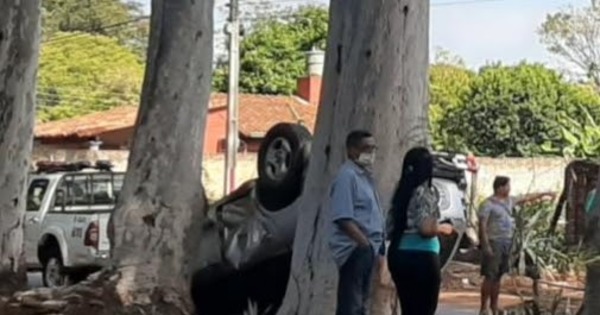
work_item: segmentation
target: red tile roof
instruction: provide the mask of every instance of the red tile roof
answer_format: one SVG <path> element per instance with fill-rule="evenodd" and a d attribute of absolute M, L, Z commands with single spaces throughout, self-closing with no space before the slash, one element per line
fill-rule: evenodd
<path fill-rule="evenodd" d="M 301 122 L 312 131 L 315 125 L 317 112 L 317 107 L 309 104 L 300 98 L 293 96 L 240 94 L 239 101 L 239 131 L 243 136 L 260 138 L 274 125 L 280 122 L 296 123 Z M 136 121 L 138 108 L 134 106 L 121 106 L 109 110 L 69 119 L 50 122 L 37 125 L 35 129 L 35 138 L 40 139 L 50 139 L 57 140 L 63 138 L 89 138 L 106 132 L 129 128 L 133 127 Z M 227 102 L 227 95 L 223 93 L 214 93 L 211 97 L 210 110 L 226 110 Z"/>
<path fill-rule="evenodd" d="M 137 116 L 138 107 L 134 106 L 119 106 L 106 111 L 98 112 L 87 115 L 74 118 L 55 121 L 40 124 L 35 126 L 35 137 L 47 139 L 68 138 L 90 138 L 104 132 L 122 129 L 134 126 Z"/>

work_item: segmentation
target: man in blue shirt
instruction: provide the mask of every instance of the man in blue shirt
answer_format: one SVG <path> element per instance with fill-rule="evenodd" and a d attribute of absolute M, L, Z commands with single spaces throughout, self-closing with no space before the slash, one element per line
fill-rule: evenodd
<path fill-rule="evenodd" d="M 330 248 L 339 271 L 337 315 L 367 315 L 367 304 L 370 290 L 371 278 L 378 256 L 384 257 L 385 253 L 384 232 L 384 220 L 378 193 L 372 175 L 372 167 L 375 160 L 376 143 L 372 135 L 368 131 L 352 131 L 346 138 L 346 147 L 348 160 L 340 169 L 331 187 L 330 195 L 331 223 L 331 235 L 329 241 Z"/>

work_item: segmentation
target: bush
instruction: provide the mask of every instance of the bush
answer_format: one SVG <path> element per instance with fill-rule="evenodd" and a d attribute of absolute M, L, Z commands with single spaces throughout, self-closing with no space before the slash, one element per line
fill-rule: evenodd
<path fill-rule="evenodd" d="M 481 156 L 511 156 L 522 157 L 544 155 L 562 155 L 573 143 L 567 140 L 563 129 L 564 117 L 570 117 L 582 124 L 586 124 L 586 115 L 590 114 L 593 120 L 600 118 L 600 100 L 595 93 L 585 88 L 568 84 L 558 73 L 538 64 L 527 64 L 523 63 L 516 66 L 493 65 L 482 68 L 477 76 L 473 79 L 462 104 L 452 107 L 440 117 L 437 128 L 445 131 L 444 139 L 439 142 L 449 149 L 470 151 Z"/>
<path fill-rule="evenodd" d="M 454 139 L 446 129 L 442 127 L 441 122 L 447 114 L 456 110 L 465 104 L 471 91 L 471 85 L 476 74 L 473 72 L 460 66 L 444 64 L 437 64 L 430 67 L 430 73 L 429 77 L 430 83 L 430 106 L 429 110 L 430 128 L 433 140 L 434 149 L 443 150 L 447 148 L 457 146 L 452 142 Z"/>

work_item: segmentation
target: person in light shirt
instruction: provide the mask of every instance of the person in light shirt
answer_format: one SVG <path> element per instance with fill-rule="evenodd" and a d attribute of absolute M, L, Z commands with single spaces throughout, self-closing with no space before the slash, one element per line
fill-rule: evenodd
<path fill-rule="evenodd" d="M 339 274 L 336 315 L 366 315 L 370 291 L 372 274 L 377 265 L 382 266 L 383 258 L 385 254 L 384 235 L 384 221 L 379 196 L 372 174 L 372 170 L 375 159 L 376 143 L 374 137 L 367 131 L 358 130 L 350 133 L 346 140 L 347 160 L 342 166 L 332 184 L 330 191 L 330 231 L 329 244 L 334 260 L 338 266 Z"/>

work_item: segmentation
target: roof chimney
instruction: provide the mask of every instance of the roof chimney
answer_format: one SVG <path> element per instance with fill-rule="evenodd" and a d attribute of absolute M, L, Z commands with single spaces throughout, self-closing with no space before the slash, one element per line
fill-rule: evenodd
<path fill-rule="evenodd" d="M 311 51 L 307 53 L 307 61 L 308 75 L 310 76 L 314 75 L 318 76 L 322 76 L 323 72 L 324 60 L 324 52 L 313 47 Z"/>
<path fill-rule="evenodd" d="M 313 105 L 318 105 L 320 100 L 321 89 L 324 59 L 324 52 L 313 47 L 311 51 L 307 53 L 307 74 L 305 77 L 298 79 L 297 86 L 297 95 Z"/>

